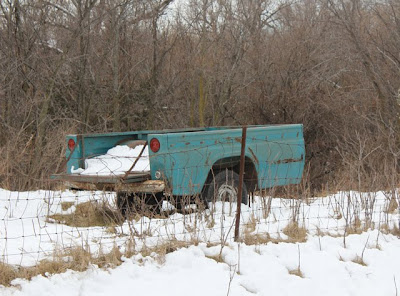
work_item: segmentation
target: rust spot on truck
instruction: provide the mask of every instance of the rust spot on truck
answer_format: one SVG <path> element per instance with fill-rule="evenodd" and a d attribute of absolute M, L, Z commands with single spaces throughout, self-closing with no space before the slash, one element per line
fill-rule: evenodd
<path fill-rule="evenodd" d="M 190 142 L 186 142 L 185 145 L 190 145 Z"/>
<path fill-rule="evenodd" d="M 253 150 L 249 147 L 250 148 L 248 148 L 253 158 L 257 165 L 259 164 L 259 161 Z"/>
<path fill-rule="evenodd" d="M 241 137 L 235 137 L 235 141 L 241 143 L 242 139 Z"/>
<path fill-rule="evenodd" d="M 303 161 L 303 155 L 299 158 L 289 158 L 281 160 L 279 160 L 275 162 L 272 163 L 276 164 L 283 164 L 292 163 L 299 162 Z"/>

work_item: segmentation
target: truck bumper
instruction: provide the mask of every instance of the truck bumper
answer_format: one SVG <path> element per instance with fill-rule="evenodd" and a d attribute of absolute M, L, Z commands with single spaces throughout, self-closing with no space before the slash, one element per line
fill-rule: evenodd
<path fill-rule="evenodd" d="M 118 192 L 143 193 L 152 193 L 163 192 L 165 189 L 165 185 L 164 181 L 154 180 L 148 180 L 143 182 L 133 183 L 129 183 L 125 184 L 123 183 L 119 184 L 105 183 L 86 183 L 78 182 L 64 181 L 64 183 L 67 187 L 71 189 L 88 190 L 114 191 Z"/>
<path fill-rule="evenodd" d="M 133 178 L 123 179 L 118 177 L 84 176 L 68 174 L 62 175 L 53 175 L 51 178 L 52 181 L 58 181 L 62 182 L 65 186 L 71 189 L 86 190 L 116 191 L 120 192 L 141 193 L 152 193 L 163 192 L 166 187 L 164 181 L 160 180 L 143 180 L 144 176 Z"/>

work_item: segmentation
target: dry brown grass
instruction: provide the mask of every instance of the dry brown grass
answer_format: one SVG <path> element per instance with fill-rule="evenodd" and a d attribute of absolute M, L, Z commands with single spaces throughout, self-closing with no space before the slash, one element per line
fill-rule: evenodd
<path fill-rule="evenodd" d="M 390 214 L 396 213 L 394 212 L 398 209 L 398 205 L 399 206 L 397 201 L 396 198 L 392 197 L 389 202 L 386 209 L 384 209 L 384 212 Z"/>
<path fill-rule="evenodd" d="M 99 266 L 102 267 L 112 267 L 119 266 L 122 262 L 121 258 L 123 255 L 119 248 L 115 245 L 114 247 L 110 252 L 106 253 L 101 252 L 98 257 L 95 258 L 94 263 Z"/>
<path fill-rule="evenodd" d="M 273 242 L 273 238 L 272 240 L 269 234 L 256 234 L 248 232 L 245 232 L 243 236 L 243 242 L 247 245 L 251 245 L 266 244 L 269 242 Z"/>
<path fill-rule="evenodd" d="M 288 243 L 305 242 L 307 238 L 307 233 L 305 229 L 304 228 L 300 228 L 299 233 L 293 237 L 289 237 L 285 239 L 279 236 L 276 238 L 271 237 L 268 233 L 262 234 L 264 233 L 247 233 L 245 232 L 243 236 L 243 242 L 247 245 L 258 245 L 270 243 L 276 244 L 281 243 Z"/>
<path fill-rule="evenodd" d="M 287 225 L 282 231 L 283 233 L 289 237 L 288 241 L 291 242 L 305 242 L 307 239 L 307 232 L 306 228 L 302 227 L 299 226 L 297 222 L 293 221 Z"/>
<path fill-rule="evenodd" d="M 380 231 L 385 234 L 391 233 L 390 232 L 390 226 L 389 228 L 388 224 L 384 223 L 385 224 L 381 224 L 379 227 L 379 231 Z"/>
<path fill-rule="evenodd" d="M 218 255 L 205 255 L 205 257 L 215 261 L 218 263 L 224 263 L 224 260 L 221 254 L 216 254 Z"/>
<path fill-rule="evenodd" d="M 249 220 L 246 224 L 245 232 L 247 232 L 251 233 L 255 231 L 256 230 L 257 222 L 258 222 L 254 215 L 251 215 L 250 219 Z"/>
<path fill-rule="evenodd" d="M 295 268 L 297 269 L 288 270 L 289 274 L 294 275 L 299 277 L 304 278 L 304 276 L 300 269 L 299 268 Z"/>
<path fill-rule="evenodd" d="M 390 234 L 394 235 L 398 237 L 400 237 L 400 229 L 395 225 L 392 226 L 394 227 L 391 227 L 387 224 L 381 224 L 379 229 L 382 233 L 386 234 Z"/>
<path fill-rule="evenodd" d="M 48 222 L 55 222 L 65 224 L 69 226 L 76 227 L 83 227 L 102 226 L 111 227 L 119 224 L 123 222 L 121 215 L 118 211 L 113 209 L 104 203 L 100 203 L 92 201 L 87 202 L 76 205 L 76 209 L 73 213 L 69 214 L 56 214 L 48 216 Z"/>
<path fill-rule="evenodd" d="M 165 257 L 166 255 L 175 251 L 182 248 L 186 248 L 190 245 L 194 245 L 194 243 L 192 242 L 182 241 L 174 239 L 172 239 L 164 243 L 160 244 L 159 244 L 153 247 L 149 247 L 145 246 L 140 250 L 140 252 L 144 258 L 145 257 L 155 255 L 154 257 L 158 263 L 163 264 L 165 261 Z"/>
<path fill-rule="evenodd" d="M 18 269 L 10 265 L 6 264 L 0 262 L 0 285 L 7 286 L 9 285 L 11 281 L 18 277 Z"/>
<path fill-rule="evenodd" d="M 391 234 L 396 235 L 394 236 L 400 237 L 400 229 L 396 226 L 394 226 L 391 230 Z"/>
<path fill-rule="evenodd" d="M 70 208 L 74 205 L 74 202 L 62 202 L 61 205 L 61 209 L 64 211 L 68 210 Z"/>
<path fill-rule="evenodd" d="M 68 269 L 78 271 L 85 271 L 91 263 L 103 268 L 114 267 L 118 266 L 122 263 L 121 259 L 123 255 L 130 257 L 137 253 L 134 249 L 134 241 L 126 248 L 125 254 L 122 253 L 119 248 L 115 246 L 111 251 L 107 253 L 101 252 L 95 256 L 87 249 L 83 247 L 75 247 L 63 251 L 55 250 L 52 260 L 47 259 L 40 261 L 37 265 L 30 267 L 17 267 L 0 262 L 0 285 L 6 286 L 10 286 L 12 281 L 17 278 L 23 278 L 29 280 L 35 276 L 40 275 L 46 276 L 66 272 Z M 165 262 L 165 255 L 181 248 L 188 247 L 191 243 L 184 241 L 173 240 L 153 247 L 146 247 L 141 250 L 141 254 L 145 257 L 152 256 L 161 264 Z"/>
<path fill-rule="evenodd" d="M 357 255 L 352 261 L 353 262 L 363 266 L 367 266 L 367 265 L 363 259 L 364 258 Z"/>
<path fill-rule="evenodd" d="M 0 285 L 9 286 L 14 279 L 19 278 L 24 278 L 29 280 L 35 276 L 40 275 L 46 276 L 66 272 L 68 269 L 78 271 L 85 271 L 90 264 L 94 264 L 100 267 L 118 266 L 123 262 L 121 261 L 122 254 L 116 246 L 108 253 L 100 253 L 99 256 L 94 256 L 87 250 L 82 247 L 75 247 L 62 252 L 56 251 L 53 260 L 43 260 L 33 267 L 15 267 L 11 265 L 0 263 Z"/>
<path fill-rule="evenodd" d="M 355 234 L 361 234 L 362 232 L 367 230 L 367 228 L 366 227 L 362 227 L 362 223 L 358 216 L 356 217 L 352 223 L 347 227 L 346 231 L 346 235 Z"/>

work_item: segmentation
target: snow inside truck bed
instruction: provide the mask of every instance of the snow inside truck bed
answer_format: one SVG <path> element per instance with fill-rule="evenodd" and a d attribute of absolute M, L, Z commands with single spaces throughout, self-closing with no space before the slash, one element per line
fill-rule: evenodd
<path fill-rule="evenodd" d="M 115 176 L 124 175 L 133 165 L 143 148 L 143 145 L 139 145 L 134 148 L 124 145 L 119 145 L 108 150 L 106 154 L 91 158 L 85 160 L 85 168 L 72 168 L 71 173 L 76 174 L 92 176 Z M 141 157 L 140 157 L 132 171 L 133 172 L 149 172 L 150 170 L 148 147 L 146 146 Z"/>

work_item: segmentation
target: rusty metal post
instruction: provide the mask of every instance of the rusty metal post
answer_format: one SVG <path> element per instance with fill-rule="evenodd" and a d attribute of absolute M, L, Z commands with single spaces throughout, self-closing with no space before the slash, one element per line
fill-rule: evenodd
<path fill-rule="evenodd" d="M 247 126 L 244 126 L 242 129 L 241 153 L 240 158 L 240 163 L 239 182 L 237 200 L 236 220 L 235 227 L 234 241 L 237 242 L 239 239 L 239 233 L 240 217 L 242 198 L 243 181 L 244 177 L 245 159 L 246 138 L 247 132 Z"/>
<path fill-rule="evenodd" d="M 147 146 L 147 140 L 146 142 L 143 146 L 139 154 L 136 158 L 129 170 L 127 170 L 125 174 L 122 178 L 122 180 L 125 180 L 128 176 L 131 171 L 135 166 L 141 157 L 144 151 Z"/>

